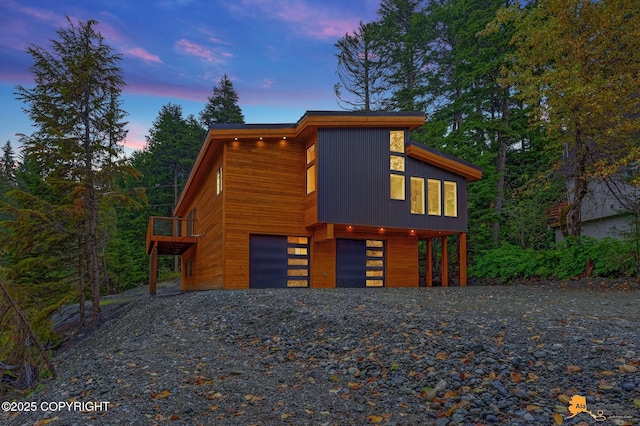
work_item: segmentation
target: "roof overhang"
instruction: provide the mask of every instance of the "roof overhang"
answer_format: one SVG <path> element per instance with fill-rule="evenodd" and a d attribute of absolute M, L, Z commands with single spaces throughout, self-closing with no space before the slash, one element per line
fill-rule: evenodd
<path fill-rule="evenodd" d="M 479 180 L 482 178 L 482 169 L 470 163 L 456 157 L 448 155 L 422 144 L 417 143 L 412 141 L 406 148 L 406 155 L 449 171 L 462 176 L 466 178 L 468 182 Z"/>
<path fill-rule="evenodd" d="M 278 139 L 302 139 L 306 138 L 319 128 L 348 128 L 352 127 L 385 128 L 406 128 L 412 131 L 424 125 L 425 115 L 420 112 L 324 111 L 307 111 L 297 123 L 281 124 L 220 124 L 211 126 L 174 211 L 174 216 L 179 216 L 185 214 L 183 210 L 195 194 L 195 188 L 199 187 L 206 174 L 206 166 L 213 165 L 215 149 L 226 141 L 243 140 Z"/>

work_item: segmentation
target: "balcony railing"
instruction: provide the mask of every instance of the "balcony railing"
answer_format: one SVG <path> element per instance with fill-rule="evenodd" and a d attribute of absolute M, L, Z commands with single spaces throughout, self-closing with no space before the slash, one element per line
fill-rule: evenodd
<path fill-rule="evenodd" d="M 188 247 L 189 244 L 195 243 L 197 238 L 196 219 L 190 219 L 170 217 L 157 217 L 153 216 L 149 218 L 147 234 L 147 253 L 149 253 L 154 242 L 164 243 L 168 244 L 175 243 L 173 247 Z"/>

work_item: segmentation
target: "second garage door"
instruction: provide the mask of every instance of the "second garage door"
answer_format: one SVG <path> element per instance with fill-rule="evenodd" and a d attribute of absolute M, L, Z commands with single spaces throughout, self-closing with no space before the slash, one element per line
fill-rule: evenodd
<path fill-rule="evenodd" d="M 380 240 L 370 240 L 336 239 L 336 287 L 347 288 L 384 287 L 384 241 Z"/>

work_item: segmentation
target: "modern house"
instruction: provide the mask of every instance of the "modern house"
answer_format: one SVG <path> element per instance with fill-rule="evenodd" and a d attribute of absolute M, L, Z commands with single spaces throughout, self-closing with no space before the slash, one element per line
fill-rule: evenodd
<path fill-rule="evenodd" d="M 466 285 L 467 183 L 482 178 L 480 167 L 409 140 L 409 132 L 424 124 L 424 114 L 416 112 L 346 112 L 308 111 L 297 123 L 266 125 L 236 124 L 213 125 L 209 132 L 171 218 L 150 217 L 147 239 L 147 251 L 150 256 L 150 285 L 154 294 L 158 255 L 182 255 L 181 289 L 186 290 L 306 287 L 317 288 L 350 287 L 410 287 L 419 285 L 418 241 L 427 241 L 427 286 L 432 284 L 432 239 L 442 241 L 442 285 L 448 284 L 447 236 L 457 235 L 459 254 L 459 284 Z"/>

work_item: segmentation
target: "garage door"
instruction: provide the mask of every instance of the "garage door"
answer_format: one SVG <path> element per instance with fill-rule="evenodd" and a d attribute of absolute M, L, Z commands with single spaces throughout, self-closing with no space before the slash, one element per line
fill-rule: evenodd
<path fill-rule="evenodd" d="M 343 288 L 351 288 L 380 287 L 384 286 L 384 241 L 378 240 L 366 240 L 336 239 L 336 286 Z"/>
<path fill-rule="evenodd" d="M 259 235 L 250 235 L 250 257 L 249 261 L 250 283 L 250 288 L 272 288 L 309 287 L 309 237 Z"/>

